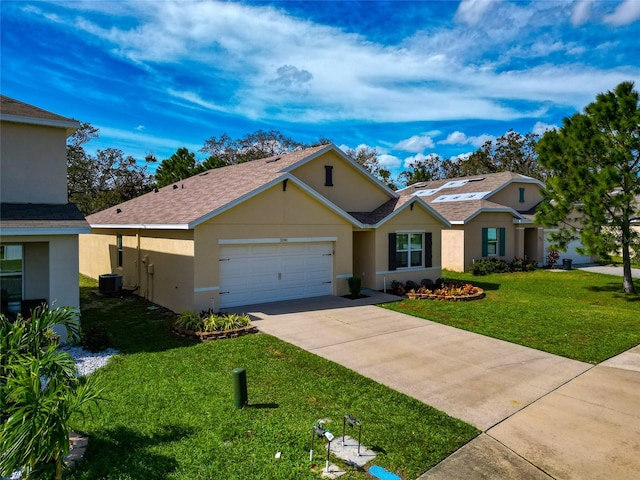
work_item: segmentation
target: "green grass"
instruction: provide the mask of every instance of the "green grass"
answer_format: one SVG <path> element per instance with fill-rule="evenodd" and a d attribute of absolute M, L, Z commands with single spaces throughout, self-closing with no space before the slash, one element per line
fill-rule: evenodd
<path fill-rule="evenodd" d="M 452 302 L 417 300 L 407 300 L 387 305 L 383 307 L 426 319 L 585 362 L 598 363 L 640 343 L 640 293 L 629 295 L 622 293 L 622 277 L 595 274 L 577 270 L 561 271 L 538 270 L 530 273 L 498 274 L 478 277 L 468 274 L 453 272 L 443 272 L 444 278 L 468 282 L 485 289 L 486 299 L 469 302 Z M 640 292 L 640 280 L 635 280 L 635 290 Z"/>
<path fill-rule="evenodd" d="M 378 456 L 372 464 L 380 465 L 406 479 L 414 479 L 479 433 L 475 428 L 411 398 L 387 388 L 354 372 L 265 334 L 249 335 L 241 338 L 198 344 L 192 344 L 169 333 L 171 318 L 162 309 L 148 310 L 149 304 L 138 298 L 99 298 L 90 293 L 96 283 L 82 279 L 82 324 L 104 323 L 112 333 L 112 344 L 122 352 L 96 374 L 105 389 L 100 409 L 77 421 L 77 429 L 90 435 L 90 444 L 85 460 L 70 479 L 294 479 L 319 478 L 327 452 L 316 439 L 314 462 L 309 461 L 311 426 L 319 419 L 331 419 L 327 426 L 337 436 L 341 435 L 343 414 L 348 410 L 361 420 L 363 444 L 375 450 Z M 250 406 L 240 410 L 234 407 L 232 369 L 246 367 Z M 346 479 L 371 478 L 365 473 L 347 467 Z M 275 459 L 276 452 L 282 452 L 281 459 Z"/>

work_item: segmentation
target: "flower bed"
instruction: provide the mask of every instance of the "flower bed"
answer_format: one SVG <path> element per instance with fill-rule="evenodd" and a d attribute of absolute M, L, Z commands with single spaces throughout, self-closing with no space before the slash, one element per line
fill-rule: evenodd
<path fill-rule="evenodd" d="M 218 315 L 210 311 L 205 311 L 200 314 L 190 311 L 185 311 L 180 314 L 171 329 L 179 335 L 193 338 L 201 342 L 229 338 L 235 338 L 249 334 L 258 332 L 257 328 L 250 324 L 250 319 L 248 315 L 228 314 Z"/>
<path fill-rule="evenodd" d="M 434 300 L 457 301 L 470 301 L 485 298 L 484 290 L 471 284 L 458 285 L 454 284 L 448 284 L 432 290 L 421 285 L 418 289 L 413 289 L 406 293 L 406 297 L 410 299 L 427 299 Z"/>
<path fill-rule="evenodd" d="M 230 338 L 235 338 L 254 333 L 258 333 L 257 327 L 251 325 L 234 329 L 219 331 L 209 331 L 205 332 L 189 330 L 176 325 L 171 328 L 176 334 L 195 339 L 201 342 Z"/>

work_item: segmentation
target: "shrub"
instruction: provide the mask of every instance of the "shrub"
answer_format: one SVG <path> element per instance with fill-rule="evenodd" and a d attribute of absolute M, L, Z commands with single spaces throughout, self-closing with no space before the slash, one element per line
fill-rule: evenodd
<path fill-rule="evenodd" d="M 406 292 L 404 285 L 400 282 L 396 280 L 393 280 L 391 284 L 391 289 L 390 287 L 389 293 L 399 296 L 403 296 Z"/>
<path fill-rule="evenodd" d="M 431 279 L 426 278 L 421 280 L 420 285 L 430 290 L 434 283 Z"/>
<path fill-rule="evenodd" d="M 560 252 L 558 250 L 552 249 L 548 249 L 547 251 L 546 262 L 548 268 L 555 268 L 555 267 L 558 262 L 560 256 Z"/>
<path fill-rule="evenodd" d="M 110 346 L 110 340 L 107 329 L 101 324 L 95 324 L 82 329 L 81 334 L 81 340 L 80 342 L 83 348 L 92 352 L 99 352 L 106 349 Z"/>
<path fill-rule="evenodd" d="M 356 298 L 360 296 L 361 290 L 361 282 L 362 282 L 361 278 L 356 276 L 353 276 L 349 278 L 348 279 L 349 290 L 352 296 Z"/>
<path fill-rule="evenodd" d="M 203 317 L 199 315 L 192 311 L 182 311 L 179 315 L 176 321 L 176 325 L 186 330 L 201 332 L 204 330 L 205 324 Z"/>
<path fill-rule="evenodd" d="M 250 319 L 248 315 L 230 314 L 216 315 L 211 309 L 197 314 L 191 311 L 186 311 L 181 313 L 175 323 L 179 327 L 188 330 L 198 332 L 209 332 L 230 330 L 243 327 L 250 325 Z"/>
<path fill-rule="evenodd" d="M 522 259 L 514 258 L 513 262 L 508 262 L 502 259 L 491 258 L 489 259 L 481 259 L 474 262 L 471 269 L 472 274 L 477 276 L 500 273 L 526 272 L 535 270 L 536 266 L 536 262 L 529 261 Z"/>
<path fill-rule="evenodd" d="M 51 309 L 44 306 L 33 309 L 31 319 L 26 320 L 18 314 L 15 321 L 9 321 L 4 315 L 0 315 L 0 376 L 2 383 L 0 390 L 0 476 L 6 476 L 19 469 L 23 469 L 23 475 L 27 478 L 62 479 L 63 457 L 69 453 L 69 420 L 86 405 L 97 402 L 100 392 L 96 382 L 97 377 L 90 376 L 85 380 L 75 376 L 75 361 L 69 354 L 57 349 L 57 339 L 52 329 L 54 325 L 63 325 L 67 330 L 71 342 L 78 339 L 78 333 L 75 315 L 70 308 L 62 307 Z"/>
<path fill-rule="evenodd" d="M 410 280 L 406 282 L 404 286 L 406 292 L 407 291 L 414 290 L 414 291 L 420 286 L 415 282 Z"/>

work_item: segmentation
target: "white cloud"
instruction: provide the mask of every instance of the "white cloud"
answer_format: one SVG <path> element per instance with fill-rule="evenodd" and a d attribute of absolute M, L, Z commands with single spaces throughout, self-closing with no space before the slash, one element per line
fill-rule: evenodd
<path fill-rule="evenodd" d="M 392 169 L 396 168 L 400 166 L 402 162 L 398 157 L 392 155 L 386 154 L 381 154 L 383 155 L 378 155 L 377 159 L 380 166 L 388 169 Z"/>
<path fill-rule="evenodd" d="M 582 25 L 587 22 L 590 16 L 591 8 L 594 0 L 577 0 L 573 6 L 571 17 L 571 21 L 574 26 Z"/>
<path fill-rule="evenodd" d="M 145 126 L 141 124 L 137 126 L 136 125 L 135 130 L 139 131 L 143 131 L 145 128 Z"/>
<path fill-rule="evenodd" d="M 550 130 L 557 130 L 559 126 L 552 124 L 548 124 L 538 121 L 534 126 L 532 132 L 535 134 L 542 136 L 546 132 Z"/>
<path fill-rule="evenodd" d="M 517 44 L 531 45 L 528 56 L 543 59 L 551 52 L 584 52 L 585 48 L 561 38 L 536 42 L 542 27 L 563 25 L 581 7 L 561 8 L 563 2 L 532 2 L 528 4 L 474 0 L 462 1 L 455 16 L 464 23 L 442 26 L 431 26 L 396 44 L 385 45 L 362 35 L 292 16 L 277 2 L 275 6 L 229 2 L 167 2 L 118 2 L 117 15 L 126 16 L 126 21 L 115 22 L 112 2 L 84 2 L 79 10 L 60 3 L 56 15 L 70 26 L 102 41 L 95 45 L 108 45 L 112 52 L 144 69 L 172 96 L 204 109 L 259 120 L 317 123 L 331 121 L 406 122 L 472 119 L 510 120 L 543 115 L 548 105 L 555 103 L 580 109 L 597 94 L 625 80 L 640 80 L 640 68 L 633 65 L 605 70 L 585 62 L 560 64 L 519 62 L 527 66 L 503 68 L 510 55 L 495 56 L 496 50 L 518 56 Z M 193 79 L 181 83 L 159 72 L 165 67 L 179 67 L 187 79 L 192 71 Z M 624 2 L 611 17 L 625 13 L 636 11 L 631 2 Z M 94 13 L 103 7 L 105 16 Z"/>
<path fill-rule="evenodd" d="M 435 145 L 433 140 L 431 136 L 425 135 L 421 136 L 415 135 L 407 139 L 401 141 L 395 145 L 394 149 L 411 152 L 418 153 L 422 152 L 428 148 L 433 148 Z"/>
<path fill-rule="evenodd" d="M 462 132 L 458 131 L 455 131 L 448 135 L 446 139 L 438 142 L 438 144 L 449 145 L 465 145 L 469 144 L 478 147 L 482 146 L 486 142 L 495 140 L 495 136 L 484 134 L 477 136 L 468 136 Z"/>
<path fill-rule="evenodd" d="M 454 157 L 452 157 L 452 160 L 457 161 L 465 161 L 469 159 L 469 157 L 475 152 L 465 152 L 467 153 L 462 153 Z"/>
<path fill-rule="evenodd" d="M 458 20 L 471 25 L 478 23 L 483 18 L 485 14 L 492 6 L 495 1 L 485 0 L 462 0 L 456 13 L 456 20 Z"/>
<path fill-rule="evenodd" d="M 605 23 L 617 26 L 628 25 L 635 22 L 640 19 L 640 2 L 637 0 L 624 0 L 615 10 L 614 12 L 604 17 L 604 21 Z"/>

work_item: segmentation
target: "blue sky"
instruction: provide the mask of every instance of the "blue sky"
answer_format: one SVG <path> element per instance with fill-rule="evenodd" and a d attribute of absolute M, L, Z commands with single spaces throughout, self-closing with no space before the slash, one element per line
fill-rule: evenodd
<path fill-rule="evenodd" d="M 151 151 L 162 161 L 183 145 L 196 153 L 208 138 L 226 133 L 235 138 L 256 130 L 273 128 L 299 141 L 312 142 L 323 136 L 344 147 L 376 147 L 380 162 L 397 174 L 411 161 L 435 153 L 445 158 L 461 157 L 476 150 L 485 140 L 496 138 L 511 129 L 524 133 L 561 125 L 563 118 L 583 109 L 597 95 L 628 79 L 640 86 L 640 0 L 544 0 L 513 2 L 504 0 L 422 1 L 317 1 L 214 2 L 121 0 L 53 1 L 1 1 L 1 90 L 4 95 L 98 126 L 101 137 L 88 145 L 89 149 L 116 147 L 140 160 Z"/>

